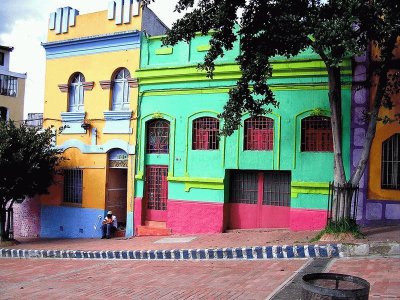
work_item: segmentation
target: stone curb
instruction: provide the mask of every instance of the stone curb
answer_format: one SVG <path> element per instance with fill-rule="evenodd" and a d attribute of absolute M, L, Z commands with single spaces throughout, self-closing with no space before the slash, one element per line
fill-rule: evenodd
<path fill-rule="evenodd" d="M 282 259 L 303 258 L 326 257 L 341 257 L 340 245 L 334 244 L 327 245 L 266 246 L 260 247 L 226 248 L 206 249 L 168 250 L 133 250 L 111 251 L 94 251 L 72 250 L 33 250 L 11 249 L 0 249 L 0 258 L 38 258 L 43 259 L 47 258 L 60 259 L 110 259 L 133 260 L 246 260 L 269 259 Z"/>
<path fill-rule="evenodd" d="M 340 249 L 340 256 L 343 257 L 371 256 L 400 256 L 400 243 L 394 243 L 374 242 L 376 243 L 364 244 L 339 244 L 338 246 Z"/>

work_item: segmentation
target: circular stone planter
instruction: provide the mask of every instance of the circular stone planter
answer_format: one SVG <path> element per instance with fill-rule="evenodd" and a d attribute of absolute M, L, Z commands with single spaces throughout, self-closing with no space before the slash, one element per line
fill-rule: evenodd
<path fill-rule="evenodd" d="M 313 273 L 302 276 L 302 300 L 315 299 L 344 299 L 361 300 L 368 299 L 370 287 L 369 282 L 359 277 L 342 274 L 330 273 Z"/>

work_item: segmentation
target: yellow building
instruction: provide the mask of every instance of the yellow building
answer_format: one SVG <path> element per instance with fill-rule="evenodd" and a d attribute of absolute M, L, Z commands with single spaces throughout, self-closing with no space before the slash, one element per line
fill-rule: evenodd
<path fill-rule="evenodd" d="M 22 121 L 23 119 L 24 102 L 25 86 L 26 74 L 11 72 L 9 68 L 10 59 L 10 55 L 14 48 L 10 47 L 0 46 L 0 120 L 5 120 Z"/>
<path fill-rule="evenodd" d="M 141 37 L 144 31 L 149 35 L 164 34 L 167 28 L 150 9 L 141 7 L 140 2 L 133 0 L 110 0 L 108 10 L 82 15 L 77 10 L 70 7 L 60 8 L 50 16 L 48 36 L 47 42 L 42 44 L 46 51 L 46 67 L 44 117 L 44 127 L 52 126 L 61 130 L 56 139 L 56 146 L 63 150 L 63 156 L 68 159 L 62 165 L 64 173 L 50 189 L 48 195 L 41 196 L 41 237 L 100 237 L 100 222 L 106 211 L 111 210 L 116 215 L 121 232 L 126 228 L 126 236 L 133 236 L 133 204 L 136 134 L 136 126 L 138 99 L 137 82 L 132 76 L 139 67 Z"/>

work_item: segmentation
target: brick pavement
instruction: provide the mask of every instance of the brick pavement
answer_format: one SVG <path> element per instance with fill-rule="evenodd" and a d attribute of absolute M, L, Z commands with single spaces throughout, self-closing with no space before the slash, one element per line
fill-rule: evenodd
<path fill-rule="evenodd" d="M 307 260 L 240 261 L 197 262 L 189 261 L 176 261 L 172 262 L 162 261 L 152 262 L 118 261 L 114 260 L 102 261 L 76 260 L 33 260 L 1 259 L 0 264 L 0 286 L 1 292 L 0 299 L 103 299 L 107 297 L 123 299 L 264 299 L 288 278 L 306 264 Z"/>
<path fill-rule="evenodd" d="M 367 280 L 371 284 L 370 299 L 400 299 L 400 258 L 370 258 L 335 259 L 332 265 L 327 271 L 335 273 L 341 273 L 360 277 Z"/>

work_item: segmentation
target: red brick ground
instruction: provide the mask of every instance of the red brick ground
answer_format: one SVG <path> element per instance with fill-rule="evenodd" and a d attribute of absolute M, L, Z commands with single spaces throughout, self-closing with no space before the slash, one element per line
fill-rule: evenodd
<path fill-rule="evenodd" d="M 12 248 L 27 249 L 35 249 L 39 250 L 44 249 L 50 250 L 54 249 L 63 250 L 86 250 L 90 251 L 99 250 L 136 250 L 181 249 L 193 249 L 216 248 L 256 246 L 277 245 L 309 244 L 311 239 L 317 235 L 318 231 L 306 231 L 296 232 L 285 230 L 269 229 L 271 230 L 242 230 L 225 233 L 211 234 L 198 234 L 182 236 L 169 236 L 172 237 L 196 237 L 193 241 L 185 243 L 179 243 L 161 244 L 153 243 L 165 237 L 136 237 L 127 239 L 121 238 L 116 238 L 108 240 L 94 239 L 18 239 L 22 243 Z M 388 242 L 400 242 L 400 226 L 393 226 L 389 227 L 366 228 L 362 230 L 367 234 L 366 239 L 338 241 L 340 242 L 365 243 L 377 241 Z M 318 244 L 326 244 L 327 242 L 318 242 Z M 6 246 L 0 246 L 1 248 Z"/>
<path fill-rule="evenodd" d="M 336 259 L 330 269 L 329 272 L 346 274 L 360 277 L 371 283 L 370 299 L 400 299 L 400 258 L 359 258 L 357 259 Z"/>
<path fill-rule="evenodd" d="M 296 271 L 305 264 L 306 260 L 236 261 L 202 262 L 179 261 L 169 262 L 160 261 L 156 262 L 115 261 L 65 260 L 30 260 L 0 259 L 0 299 L 105 299 L 105 297 L 115 299 L 264 299 Z"/>

